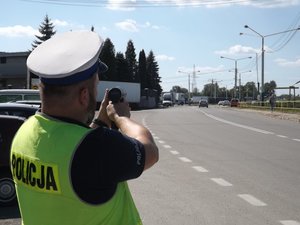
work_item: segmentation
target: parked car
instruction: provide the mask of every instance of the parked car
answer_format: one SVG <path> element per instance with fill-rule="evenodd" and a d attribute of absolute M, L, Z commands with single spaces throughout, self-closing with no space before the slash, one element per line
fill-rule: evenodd
<path fill-rule="evenodd" d="M 0 206 L 6 206 L 16 204 L 17 200 L 14 183 L 12 177 L 9 164 L 10 153 L 10 149 L 13 138 L 18 129 L 22 125 L 26 118 L 22 117 L 0 115 L 0 172 Z"/>
<path fill-rule="evenodd" d="M 33 105 L 17 103 L 0 103 L 0 115 L 8 115 L 21 117 L 28 118 L 29 116 L 34 115 L 36 111 L 40 108 L 39 105 Z"/>
<path fill-rule="evenodd" d="M 218 103 L 219 107 L 221 105 L 223 105 L 223 101 L 219 101 Z"/>
<path fill-rule="evenodd" d="M 228 100 L 224 100 L 222 104 L 224 106 L 231 106 L 231 102 Z"/>
<path fill-rule="evenodd" d="M 16 101 L 23 100 L 40 100 L 40 97 L 39 90 L 25 89 L 3 89 L 5 90 L 0 90 L 0 101 L 1 103 L 6 102 Z"/>
<path fill-rule="evenodd" d="M 238 107 L 239 105 L 239 100 L 234 98 L 235 99 L 231 99 L 231 107 Z"/>
<path fill-rule="evenodd" d="M 208 101 L 207 100 L 203 100 L 203 99 L 199 101 L 199 108 L 202 107 L 207 107 L 208 109 Z"/>

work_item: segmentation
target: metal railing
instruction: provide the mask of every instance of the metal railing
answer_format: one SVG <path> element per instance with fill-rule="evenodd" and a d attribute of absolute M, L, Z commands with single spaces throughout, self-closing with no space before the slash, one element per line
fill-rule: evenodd
<path fill-rule="evenodd" d="M 300 102 L 299 100 L 297 101 L 276 101 L 275 108 L 274 106 L 273 111 L 277 112 L 292 113 L 300 114 Z M 271 106 L 269 102 L 267 101 L 265 101 L 262 105 L 262 102 L 258 101 L 251 101 L 253 102 L 248 101 L 246 102 L 240 102 L 239 107 L 242 108 L 250 108 L 260 110 L 271 110 Z"/>

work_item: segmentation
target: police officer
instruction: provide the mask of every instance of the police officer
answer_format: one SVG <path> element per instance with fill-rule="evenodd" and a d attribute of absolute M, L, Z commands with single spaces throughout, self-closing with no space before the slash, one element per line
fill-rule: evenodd
<path fill-rule="evenodd" d="M 130 119 L 130 109 L 126 101 L 115 103 L 109 102 L 106 92 L 97 116 L 89 127 L 88 125 L 93 119 L 96 105 L 97 85 L 99 81 L 98 75 L 107 70 L 106 65 L 98 59 L 104 41 L 96 33 L 88 31 L 76 31 L 56 35 L 38 46 L 28 57 L 27 64 L 29 71 L 40 77 L 40 92 L 42 103 L 42 110 L 27 120 L 18 131 L 13 141 L 11 149 L 11 169 L 15 183 L 23 225 L 59 225 L 63 224 L 78 225 L 94 224 L 117 225 L 142 224 L 139 214 L 132 198 L 126 181 L 139 177 L 144 170 L 150 167 L 158 161 L 158 149 L 150 133 L 146 128 Z M 107 128 L 111 126 L 112 121 L 120 131 Z"/>

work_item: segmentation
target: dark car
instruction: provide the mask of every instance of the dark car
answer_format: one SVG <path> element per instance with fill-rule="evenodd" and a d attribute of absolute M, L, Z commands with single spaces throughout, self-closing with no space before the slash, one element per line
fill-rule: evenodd
<path fill-rule="evenodd" d="M 231 99 L 231 107 L 238 107 L 239 105 L 239 100 L 237 99 Z"/>
<path fill-rule="evenodd" d="M 0 115 L 8 115 L 22 117 L 27 118 L 32 115 L 34 115 L 37 110 L 39 109 L 39 105 L 34 105 L 15 103 L 0 103 Z"/>
<path fill-rule="evenodd" d="M 199 108 L 202 107 L 207 107 L 208 109 L 208 101 L 207 100 L 203 100 L 203 99 L 199 101 Z"/>
<path fill-rule="evenodd" d="M 0 205 L 4 206 L 11 205 L 15 204 L 17 199 L 15 189 L 15 187 L 10 170 L 9 162 L 10 154 L 10 149 L 13 138 L 18 129 L 22 125 L 26 118 L 21 117 L 11 116 L 0 115 Z"/>

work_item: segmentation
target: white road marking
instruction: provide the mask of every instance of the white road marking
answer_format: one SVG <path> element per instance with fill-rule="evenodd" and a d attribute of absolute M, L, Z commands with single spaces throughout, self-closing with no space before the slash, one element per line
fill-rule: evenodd
<path fill-rule="evenodd" d="M 238 196 L 249 203 L 250 204 L 254 206 L 266 206 L 267 204 L 263 202 L 251 195 L 247 194 L 239 194 Z"/>
<path fill-rule="evenodd" d="M 175 155 L 178 155 L 180 153 L 178 151 L 172 150 L 170 152 Z"/>
<path fill-rule="evenodd" d="M 281 135 L 276 135 L 277 137 L 286 138 L 287 138 L 287 136 Z"/>
<path fill-rule="evenodd" d="M 169 145 L 163 145 L 163 147 L 168 148 L 168 149 L 172 147 Z"/>
<path fill-rule="evenodd" d="M 285 225 L 300 225 L 300 222 L 292 220 L 283 220 L 279 222 L 282 224 Z"/>
<path fill-rule="evenodd" d="M 205 173 L 203 172 L 208 172 L 208 170 L 200 166 L 193 166 L 192 168 L 199 172 Z"/>
<path fill-rule="evenodd" d="M 157 141 L 162 144 L 164 144 L 166 142 L 162 140 Z"/>
<path fill-rule="evenodd" d="M 210 179 L 219 185 L 222 186 L 234 186 L 232 184 L 225 180 L 221 178 L 212 178 Z"/>
<path fill-rule="evenodd" d="M 155 136 L 152 137 L 155 139 L 159 139 L 159 137 Z"/>
<path fill-rule="evenodd" d="M 272 132 L 268 131 L 252 127 L 240 124 L 225 120 L 221 118 L 214 116 L 210 114 L 205 113 L 205 112 L 201 110 L 199 110 L 207 116 L 215 120 L 234 126 L 250 130 L 256 132 L 266 134 L 275 134 Z"/>
<path fill-rule="evenodd" d="M 180 160 L 184 162 L 193 162 L 191 160 L 185 157 L 179 157 Z"/>
<path fill-rule="evenodd" d="M 294 139 L 292 140 L 300 142 L 300 139 Z"/>

